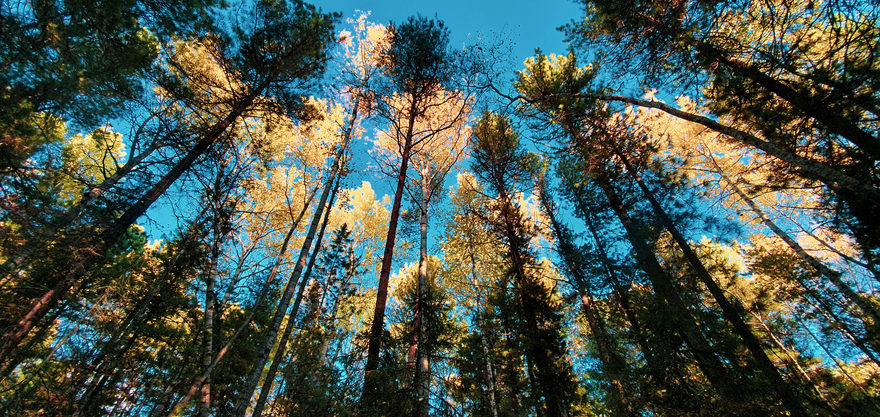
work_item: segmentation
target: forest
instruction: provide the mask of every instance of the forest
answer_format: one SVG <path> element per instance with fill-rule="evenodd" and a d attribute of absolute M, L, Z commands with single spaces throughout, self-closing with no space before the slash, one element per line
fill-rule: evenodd
<path fill-rule="evenodd" d="M 1 0 L 0 22 L 0 416 L 538 416 L 880 416 L 880 4 L 872 0 L 577 0 L 580 12 L 560 28 L 568 47 L 513 62 L 504 36 L 477 36 L 459 44 L 442 16 L 415 15 L 398 21 L 376 21 L 367 11 L 332 11 L 298 0 Z"/>

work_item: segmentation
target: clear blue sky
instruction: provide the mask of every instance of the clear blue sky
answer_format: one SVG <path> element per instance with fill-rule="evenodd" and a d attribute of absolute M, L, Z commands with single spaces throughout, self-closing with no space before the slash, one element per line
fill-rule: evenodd
<path fill-rule="evenodd" d="M 379 23 L 400 22 L 413 15 L 420 14 L 430 18 L 436 16 L 445 22 L 450 29 L 452 46 L 459 46 L 470 36 L 474 37 L 480 35 L 487 37 L 503 34 L 514 43 L 512 62 L 520 63 L 527 57 L 532 56 L 535 48 L 540 48 L 547 53 L 561 53 L 565 51 L 564 36 L 556 28 L 582 15 L 580 7 L 571 0 L 551 0 L 544 2 L 520 0 L 494 0 L 488 1 L 478 0 L 372 1 L 338 0 L 320 1 L 314 0 L 314 4 L 326 11 L 337 11 L 343 13 L 344 18 L 353 16 L 356 10 L 371 11 L 371 21 Z"/>

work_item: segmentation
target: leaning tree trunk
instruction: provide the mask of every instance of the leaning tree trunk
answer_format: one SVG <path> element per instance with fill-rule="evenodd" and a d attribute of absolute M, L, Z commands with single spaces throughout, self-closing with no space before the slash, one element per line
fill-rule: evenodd
<path fill-rule="evenodd" d="M 270 366 L 267 372 L 251 417 L 261 417 L 266 402 L 270 393 L 271 393 L 275 375 L 279 366 L 283 361 L 286 354 L 288 341 L 296 324 L 296 316 L 302 301 L 304 291 L 310 280 L 312 271 L 317 257 L 320 252 L 323 238 L 332 209 L 337 192 L 341 184 L 341 176 L 338 176 L 334 186 L 328 203 L 324 211 L 322 224 L 315 240 L 315 245 L 299 286 L 294 302 L 280 340 L 277 345 L 276 351 Z"/>
<path fill-rule="evenodd" d="M 358 93 L 355 98 L 350 119 L 344 131 L 344 136 L 337 150 L 331 166 L 331 170 L 325 182 L 322 193 L 314 212 L 296 264 L 287 283 L 283 294 L 275 313 L 267 335 L 264 340 L 251 373 L 246 382 L 237 401 L 233 415 L 238 416 L 244 416 L 270 354 L 298 283 L 306 264 L 310 249 L 321 220 L 322 215 L 333 186 L 334 180 L 342 168 L 343 158 L 350 142 L 355 122 L 357 118 L 360 96 Z"/>
<path fill-rule="evenodd" d="M 774 157 L 797 171 L 806 178 L 820 181 L 837 194 L 860 196 L 861 202 L 873 207 L 880 207 L 880 189 L 842 172 L 811 159 L 805 158 L 794 153 L 788 151 L 776 144 L 757 137 L 744 131 L 722 124 L 705 116 L 689 113 L 660 102 L 637 99 L 625 96 L 605 94 L 582 93 L 572 95 L 576 97 L 606 101 L 617 101 L 643 107 L 654 108 L 684 120 L 699 124 L 719 133 L 732 137 L 740 142 L 758 149 L 769 155 Z"/>
<path fill-rule="evenodd" d="M 20 319 L 0 337 L 0 359 L 5 359 L 30 332 L 37 323 L 73 288 L 81 285 L 88 271 L 103 259 L 107 251 L 150 206 L 186 171 L 227 131 L 253 102 L 257 96 L 265 87 L 265 82 L 263 87 L 256 89 L 235 105 L 227 116 L 212 126 L 206 134 L 153 187 L 124 212 L 122 216 L 100 234 L 100 239 L 94 243 L 94 247 L 73 255 L 71 263 L 58 271 L 58 280 L 54 287 L 43 294 Z"/>
<path fill-rule="evenodd" d="M 735 300 L 731 301 L 711 276 L 692 248 L 642 179 L 640 175 L 634 168 L 627 157 L 615 146 L 614 151 L 632 177 L 636 182 L 649 202 L 659 223 L 671 234 L 700 280 L 706 287 L 721 309 L 724 318 L 733 325 L 735 331 L 740 336 L 751 353 L 761 371 L 770 381 L 772 388 L 788 410 L 797 416 L 806 416 L 807 413 L 797 394 L 784 379 L 775 365 L 768 357 L 760 341 L 755 335 L 743 318 L 745 314 L 743 307 Z"/>
<path fill-rule="evenodd" d="M 574 255 L 578 250 L 572 242 L 569 230 L 558 221 L 554 212 L 554 208 L 546 189 L 544 179 L 540 177 L 538 186 L 540 200 L 557 240 L 557 249 L 569 274 L 572 278 L 573 285 L 581 297 L 582 309 L 594 338 L 601 363 L 603 368 L 610 377 L 611 390 L 610 395 L 611 408 L 616 416 L 635 416 L 639 414 L 633 407 L 633 397 L 628 394 L 622 383 L 626 366 L 624 360 L 614 349 L 605 323 L 597 309 L 595 300 L 587 277 L 583 275 L 584 267 Z"/>
<path fill-rule="evenodd" d="M 839 111 L 834 111 L 824 104 L 822 99 L 799 91 L 766 74 L 752 64 L 732 57 L 706 43 L 698 43 L 696 46 L 699 53 L 714 62 L 721 64 L 735 74 L 752 81 L 786 101 L 802 113 L 814 119 L 824 126 L 832 133 L 837 134 L 845 138 L 871 157 L 875 161 L 880 159 L 880 138 L 876 137 L 862 129 L 855 123 L 848 119 Z"/>
<path fill-rule="evenodd" d="M 736 385 L 735 380 L 712 350 L 711 346 L 699 329 L 699 325 L 687 307 L 674 283 L 662 267 L 649 246 L 648 241 L 627 211 L 617 193 L 605 177 L 600 177 L 598 183 L 605 194 L 613 211 L 624 227 L 628 239 L 636 254 L 636 260 L 648 278 L 658 296 L 665 301 L 672 312 L 669 317 L 672 322 L 671 328 L 680 334 L 697 361 L 697 365 L 710 382 L 727 401 L 732 404 L 740 403 L 746 399 Z"/>

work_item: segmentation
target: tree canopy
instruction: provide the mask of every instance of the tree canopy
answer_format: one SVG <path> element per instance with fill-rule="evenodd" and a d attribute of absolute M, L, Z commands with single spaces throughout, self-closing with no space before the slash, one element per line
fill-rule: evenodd
<path fill-rule="evenodd" d="M 363 11 L 346 18 L 299 0 L 215 1 L 199 0 L 89 2 L 62 1 L 4 2 L 0 6 L 0 386 L 0 414 L 14 416 L 592 416 L 880 416 L 880 10 L 875 1 L 577 0 L 582 13 L 563 26 L 567 49 L 536 53 L 507 68 L 504 36 L 476 36 L 462 43 L 440 15 L 379 22 Z"/>

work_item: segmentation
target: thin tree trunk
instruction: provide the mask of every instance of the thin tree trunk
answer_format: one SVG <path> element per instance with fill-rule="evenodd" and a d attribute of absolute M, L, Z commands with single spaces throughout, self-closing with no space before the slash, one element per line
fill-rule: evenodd
<path fill-rule="evenodd" d="M 556 218 L 553 205 L 547 192 L 543 176 L 538 181 L 538 190 L 543 209 L 549 219 L 557 241 L 557 249 L 572 280 L 575 288 L 581 297 L 582 309 L 596 344 L 600 360 L 610 379 L 611 391 L 611 407 L 615 416 L 636 416 L 638 412 L 632 407 L 633 399 L 625 390 L 622 383 L 625 366 L 624 360 L 613 348 L 604 321 L 596 310 L 595 301 L 587 278 L 582 273 L 583 267 L 574 255 L 577 250 L 571 240 L 569 232 Z"/>
<path fill-rule="evenodd" d="M 489 393 L 490 406 L 492 413 L 492 417 L 498 417 L 498 409 L 496 395 L 496 376 L 494 370 L 494 366 L 490 351 L 490 346 L 485 329 L 480 329 L 480 324 L 488 320 L 486 311 L 482 305 L 485 300 L 482 295 L 482 291 L 479 286 L 479 281 L 477 277 L 476 267 L 477 263 L 474 250 L 469 241 L 467 246 L 470 259 L 471 273 L 471 281 L 475 288 L 478 288 L 478 293 L 480 298 L 477 302 L 477 325 L 486 365 L 486 375 Z M 482 309 L 482 318 L 478 317 Z"/>
<path fill-rule="evenodd" d="M 202 384 L 209 379 L 214 369 L 225 355 L 237 338 L 247 326 L 249 326 L 255 315 L 257 310 L 265 300 L 269 289 L 277 276 L 277 272 L 283 262 L 283 258 L 286 253 L 291 239 L 308 208 L 315 194 L 313 191 L 305 202 L 303 207 L 298 215 L 296 219 L 292 219 L 292 222 L 286 234 L 269 274 L 260 291 L 248 316 L 243 323 L 239 326 L 207 368 L 203 370 L 202 374 L 190 387 L 188 391 L 183 398 L 171 407 L 170 417 L 177 415 L 201 387 Z"/>
<path fill-rule="evenodd" d="M 214 357 L 213 350 L 214 311 L 216 302 L 215 291 L 218 264 L 220 252 L 220 246 L 222 239 L 221 225 L 215 224 L 215 233 L 210 262 L 209 271 L 206 278 L 205 301 L 205 309 L 203 329 L 203 335 L 202 370 L 203 374 L 210 367 Z M 200 392 L 199 415 L 203 417 L 208 417 L 210 413 L 211 401 L 211 381 L 209 376 L 202 385 Z M 215 218 L 215 222 L 221 221 Z"/>
<path fill-rule="evenodd" d="M 827 402 L 827 398 L 816 388 L 815 384 L 810 376 L 802 367 L 798 360 L 779 338 L 760 315 L 752 311 L 751 315 L 759 325 L 767 334 L 769 339 L 776 348 L 781 352 L 784 357 L 779 358 L 784 361 L 793 369 L 795 374 L 801 379 L 803 383 L 811 387 L 815 394 Z"/>
<path fill-rule="evenodd" d="M 418 270 L 415 325 L 416 329 L 415 343 L 416 349 L 416 360 L 414 378 L 417 396 L 417 402 L 416 415 L 427 416 L 431 381 L 429 357 L 430 348 L 427 338 L 427 327 L 426 304 L 430 299 L 427 282 L 427 241 L 430 198 L 430 185 L 428 179 L 423 178 L 421 186 L 422 197 L 420 219 L 420 252 Z M 422 177 L 431 177 L 427 175 Z"/>
<path fill-rule="evenodd" d="M 492 417 L 498 417 L 498 410 L 496 397 L 495 376 L 493 368 L 493 362 L 490 355 L 489 345 L 486 337 L 483 331 L 480 331 L 480 336 L 481 344 L 485 358 L 486 368 L 486 375 L 489 393 L 490 406 L 492 413 Z"/>
<path fill-rule="evenodd" d="M 357 118 L 360 96 L 358 93 L 355 98 L 350 119 L 343 133 L 343 137 L 332 163 L 330 172 L 326 181 L 320 198 L 316 207 L 296 264 L 277 307 L 272 323 L 250 375 L 247 379 L 236 405 L 233 415 L 238 416 L 244 416 L 268 359 L 294 293 L 304 268 L 326 204 L 333 187 L 333 183 L 342 167 L 342 160 L 350 141 L 355 122 Z"/>
<path fill-rule="evenodd" d="M 397 183 L 389 223 L 378 282 L 376 301 L 373 318 L 370 329 L 362 398 L 366 395 L 368 404 L 373 401 L 373 396 L 377 383 L 373 379 L 378 368 L 380 351 L 384 329 L 385 310 L 387 302 L 389 280 L 402 198 L 407 178 L 407 171 L 412 149 L 413 133 L 416 115 L 416 100 L 413 99 L 410 107 L 408 124 L 405 135 L 401 155 L 401 163 L 397 179 Z"/>
<path fill-rule="evenodd" d="M 277 347 L 268 371 L 266 375 L 251 417 L 261 417 L 266 402 L 271 391 L 277 369 L 286 355 L 288 341 L 296 324 L 296 318 L 302 299 L 304 291 L 310 281 L 312 271 L 317 257 L 321 250 L 323 238 L 338 190 L 341 184 L 341 175 L 336 180 L 329 200 L 324 210 L 322 222 L 308 264 L 304 273 L 288 319 Z"/>

